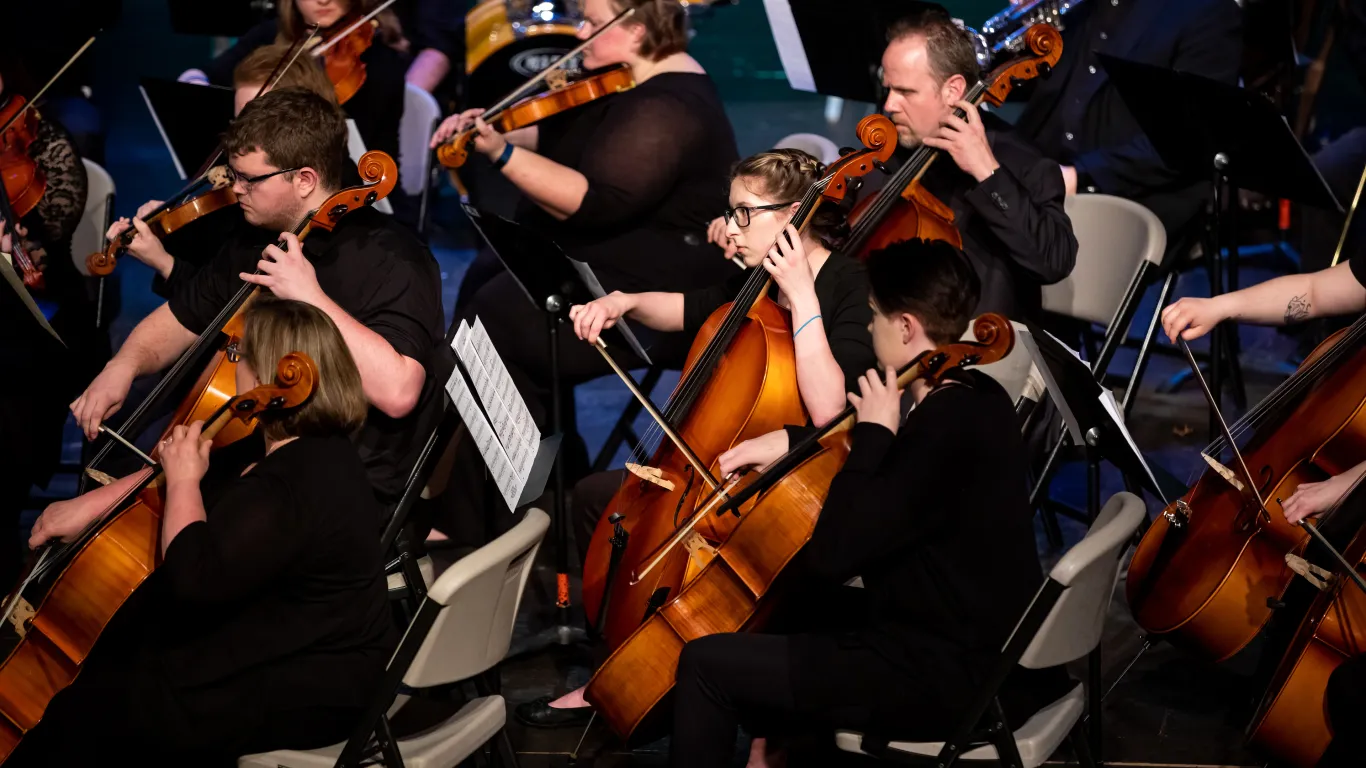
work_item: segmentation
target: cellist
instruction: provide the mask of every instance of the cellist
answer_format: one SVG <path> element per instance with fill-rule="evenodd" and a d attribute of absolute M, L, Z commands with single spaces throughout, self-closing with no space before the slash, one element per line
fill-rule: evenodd
<path fill-rule="evenodd" d="M 1319 272 L 1281 276 L 1250 287 L 1209 298 L 1184 297 L 1162 311 L 1162 326 L 1171 340 L 1192 340 L 1208 334 L 1218 323 L 1230 320 L 1267 325 L 1287 325 L 1324 317 L 1366 312 L 1366 258 L 1356 258 Z M 1343 768 L 1360 764 L 1362 754 L 1366 754 L 1366 733 L 1361 729 L 1366 720 L 1366 657 L 1359 656 L 1340 665 L 1331 675 L 1327 691 L 1328 715 L 1335 737 L 1319 763 L 1320 768 Z M 1293 523 L 1317 516 L 1338 504 L 1366 473 L 1366 459 L 1345 472 L 1322 482 L 1300 484 L 1282 506 L 1287 520 Z"/>
<path fill-rule="evenodd" d="M 83 665 L 73 685 L 55 696 L 38 726 L 28 733 L 6 766 L 73 766 L 107 764 L 111 748 L 134 754 L 143 766 L 234 765 L 239 755 L 285 748 L 314 748 L 344 740 L 367 704 L 396 640 L 374 530 L 377 502 L 371 497 L 360 457 L 348 438 L 367 415 L 361 375 L 336 324 L 322 310 L 301 302 L 265 297 L 246 308 L 241 361 L 236 369 L 238 394 L 253 390 L 287 353 L 302 352 L 315 362 L 318 377 L 312 395 L 297 409 L 261 416 L 265 451 L 258 459 L 244 440 L 210 454 L 210 440 L 200 439 L 201 422 L 176 427 L 159 449 L 166 481 L 160 535 L 161 565 L 119 611 Z M 34 524 L 30 546 L 75 536 L 127 490 L 130 480 L 120 480 L 77 498 L 50 505 Z"/>
<path fill-rule="evenodd" d="M 1013 319 L 1029 318 L 1040 310 L 1041 286 L 1061 281 L 1071 273 L 1078 250 L 1071 223 L 1063 208 L 1064 189 L 1058 165 L 1037 152 L 994 117 L 985 117 L 962 96 L 980 75 L 972 43 L 941 6 L 926 4 L 924 8 L 891 24 L 887 34 L 888 45 L 882 56 L 883 84 L 888 93 L 883 107 L 896 127 L 902 151 L 925 145 L 937 148 L 949 156 L 936 161 L 921 180 L 925 189 L 953 210 L 966 254 L 983 285 L 976 313 L 997 312 Z M 953 114 L 955 107 L 965 110 L 965 119 Z"/>
<path fill-rule="evenodd" d="M 227 164 L 246 224 L 265 229 L 286 245 L 264 247 L 251 231 L 227 240 L 218 254 L 186 284 L 136 326 L 123 346 L 71 407 L 79 425 L 92 441 L 101 422 L 120 409 L 135 377 L 162 371 L 195 341 L 246 281 L 262 286 L 281 298 L 301 300 L 323 309 L 339 327 L 356 362 L 371 410 L 356 439 L 376 493 L 385 504 L 397 499 L 422 440 L 414 438 L 435 409 L 437 388 L 424 369 L 430 352 L 442 338 L 443 321 L 437 265 L 429 250 L 392 218 L 368 208 L 346 216 L 331 233 L 316 233 L 303 245 L 289 230 L 343 185 L 347 131 L 339 108 L 316 94 L 298 89 L 277 89 L 247 103 L 225 136 Z"/>
<path fill-rule="evenodd" d="M 830 730 L 845 726 L 893 739 L 939 740 L 947 737 L 974 693 L 974 683 L 988 667 L 1042 582 L 1027 494 L 1025 453 L 1009 397 L 989 376 L 972 369 L 953 372 L 934 390 L 918 379 L 904 393 L 896 387 L 895 373 L 922 352 L 962 338 L 978 302 L 979 281 L 960 252 L 949 244 L 912 239 L 872 253 L 867 262 L 872 308 L 871 335 L 881 372 L 868 370 L 848 399 L 858 409 L 848 461 L 832 483 L 815 530 L 796 563 L 813 584 L 835 587 L 861 575 L 870 609 L 847 626 L 797 634 L 714 634 L 686 644 L 678 668 L 670 765 L 680 768 L 726 765 L 733 751 L 739 725 L 765 738 L 807 733 L 830 750 Z M 1062 668 L 1014 672 L 1000 696 L 1012 728 L 1067 690 Z M 749 768 L 769 765 L 773 745 L 757 738 L 750 751 Z"/>

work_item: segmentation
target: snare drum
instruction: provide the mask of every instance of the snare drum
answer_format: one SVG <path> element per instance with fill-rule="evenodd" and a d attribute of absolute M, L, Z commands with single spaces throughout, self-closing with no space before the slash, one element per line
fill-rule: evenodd
<path fill-rule="evenodd" d="M 487 105 L 495 102 L 571 50 L 580 42 L 576 37 L 581 18 L 578 3 L 571 0 L 483 0 L 467 13 L 466 25 L 467 47 L 467 104 Z"/>

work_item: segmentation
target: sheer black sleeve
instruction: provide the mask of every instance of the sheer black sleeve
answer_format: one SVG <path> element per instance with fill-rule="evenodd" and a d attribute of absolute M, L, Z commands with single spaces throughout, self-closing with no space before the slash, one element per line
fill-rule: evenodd
<path fill-rule="evenodd" d="M 683 292 L 684 308 L 684 334 L 695 335 L 711 314 L 718 308 L 735 299 L 752 271 L 745 270 L 736 274 L 724 282 L 704 288 Z"/>
<path fill-rule="evenodd" d="M 659 204 L 676 184 L 689 157 L 702 150 L 705 129 L 700 120 L 682 101 L 666 93 L 630 94 L 631 98 L 609 110 L 589 146 L 585 147 L 583 161 L 578 169 L 588 180 L 588 189 L 577 212 L 566 220 L 566 224 L 583 229 L 606 228 L 631 220 Z"/>

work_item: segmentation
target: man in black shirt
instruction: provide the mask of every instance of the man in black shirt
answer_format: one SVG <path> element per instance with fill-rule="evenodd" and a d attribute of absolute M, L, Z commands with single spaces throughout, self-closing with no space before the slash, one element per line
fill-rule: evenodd
<path fill-rule="evenodd" d="M 249 224 L 280 234 L 283 248 L 232 240 L 191 281 L 136 326 L 119 352 L 70 408 L 89 439 L 97 437 L 99 424 L 120 408 L 135 377 L 164 370 L 204 332 L 247 280 L 283 298 L 299 300 L 322 309 L 338 327 L 361 373 L 363 389 L 371 407 L 356 441 L 376 493 L 386 502 L 398 497 L 421 440 L 415 438 L 435 410 L 437 385 L 424 371 L 428 356 L 442 337 L 443 320 L 437 266 L 429 251 L 400 226 L 369 207 L 343 217 L 332 232 L 314 230 L 303 247 L 292 231 L 341 187 L 346 154 L 346 126 L 340 111 L 318 95 L 297 89 L 279 89 L 251 101 L 232 124 L 225 139 L 226 156 L 243 215 Z"/>
<path fill-rule="evenodd" d="M 953 210 L 966 254 L 982 284 L 977 312 L 995 311 L 1018 319 L 1036 313 L 1041 303 L 1041 285 L 1056 283 L 1069 275 L 1075 263 L 1077 244 L 1062 204 L 1064 191 L 1059 168 L 995 122 L 988 128 L 976 107 L 962 100 L 967 89 L 980 77 L 972 42 L 941 7 L 929 6 L 891 25 L 882 62 L 884 87 L 889 91 L 883 109 L 896 126 L 901 147 L 910 150 L 924 144 L 950 155 L 931 166 L 923 180 L 924 187 Z M 966 120 L 953 115 L 955 107 L 966 111 Z"/>
<path fill-rule="evenodd" d="M 979 283 L 959 252 L 947 244 L 914 239 L 873 253 L 868 260 L 874 347 L 885 376 L 870 370 L 850 399 L 859 412 L 847 463 L 835 478 L 811 538 L 795 563 L 818 585 L 836 586 L 861 575 L 869 605 L 868 617 L 853 628 L 790 635 L 718 634 L 692 641 L 683 650 L 678 671 L 671 758 L 672 766 L 727 765 L 741 722 L 753 733 L 775 723 L 812 732 L 846 726 L 892 738 L 941 739 L 956 725 L 980 681 L 1042 581 L 1026 492 L 1025 455 L 1009 399 L 997 383 L 978 371 L 962 371 L 933 389 L 920 380 L 899 392 L 893 373 L 921 353 L 962 337 L 978 297 Z M 1015 674 L 1000 695 L 1012 727 L 1067 690 L 1064 673 L 1056 668 Z M 750 764 L 763 756 L 756 746 Z"/>
<path fill-rule="evenodd" d="M 1096 54 L 1101 52 L 1127 59 L 1199 75 L 1236 85 L 1242 50 L 1241 12 L 1235 0 L 1115 0 L 1081 3 L 1066 15 L 1062 58 L 1050 76 L 1039 80 L 1015 128 L 1047 156 L 1060 163 L 1068 194 L 1095 192 L 1130 198 L 1146 206 L 1160 218 L 1173 241 L 1202 209 L 1210 191 L 1205 178 L 1192 184 L 1167 168 L 1109 80 Z"/>

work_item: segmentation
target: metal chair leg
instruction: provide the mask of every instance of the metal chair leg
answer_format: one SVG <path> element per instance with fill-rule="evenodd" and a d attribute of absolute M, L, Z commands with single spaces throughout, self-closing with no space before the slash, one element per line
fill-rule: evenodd
<path fill-rule="evenodd" d="M 512 745 L 508 734 L 506 728 L 502 728 L 496 737 L 498 762 L 501 764 L 501 768 L 519 768 L 519 764 L 516 753 Z"/>

